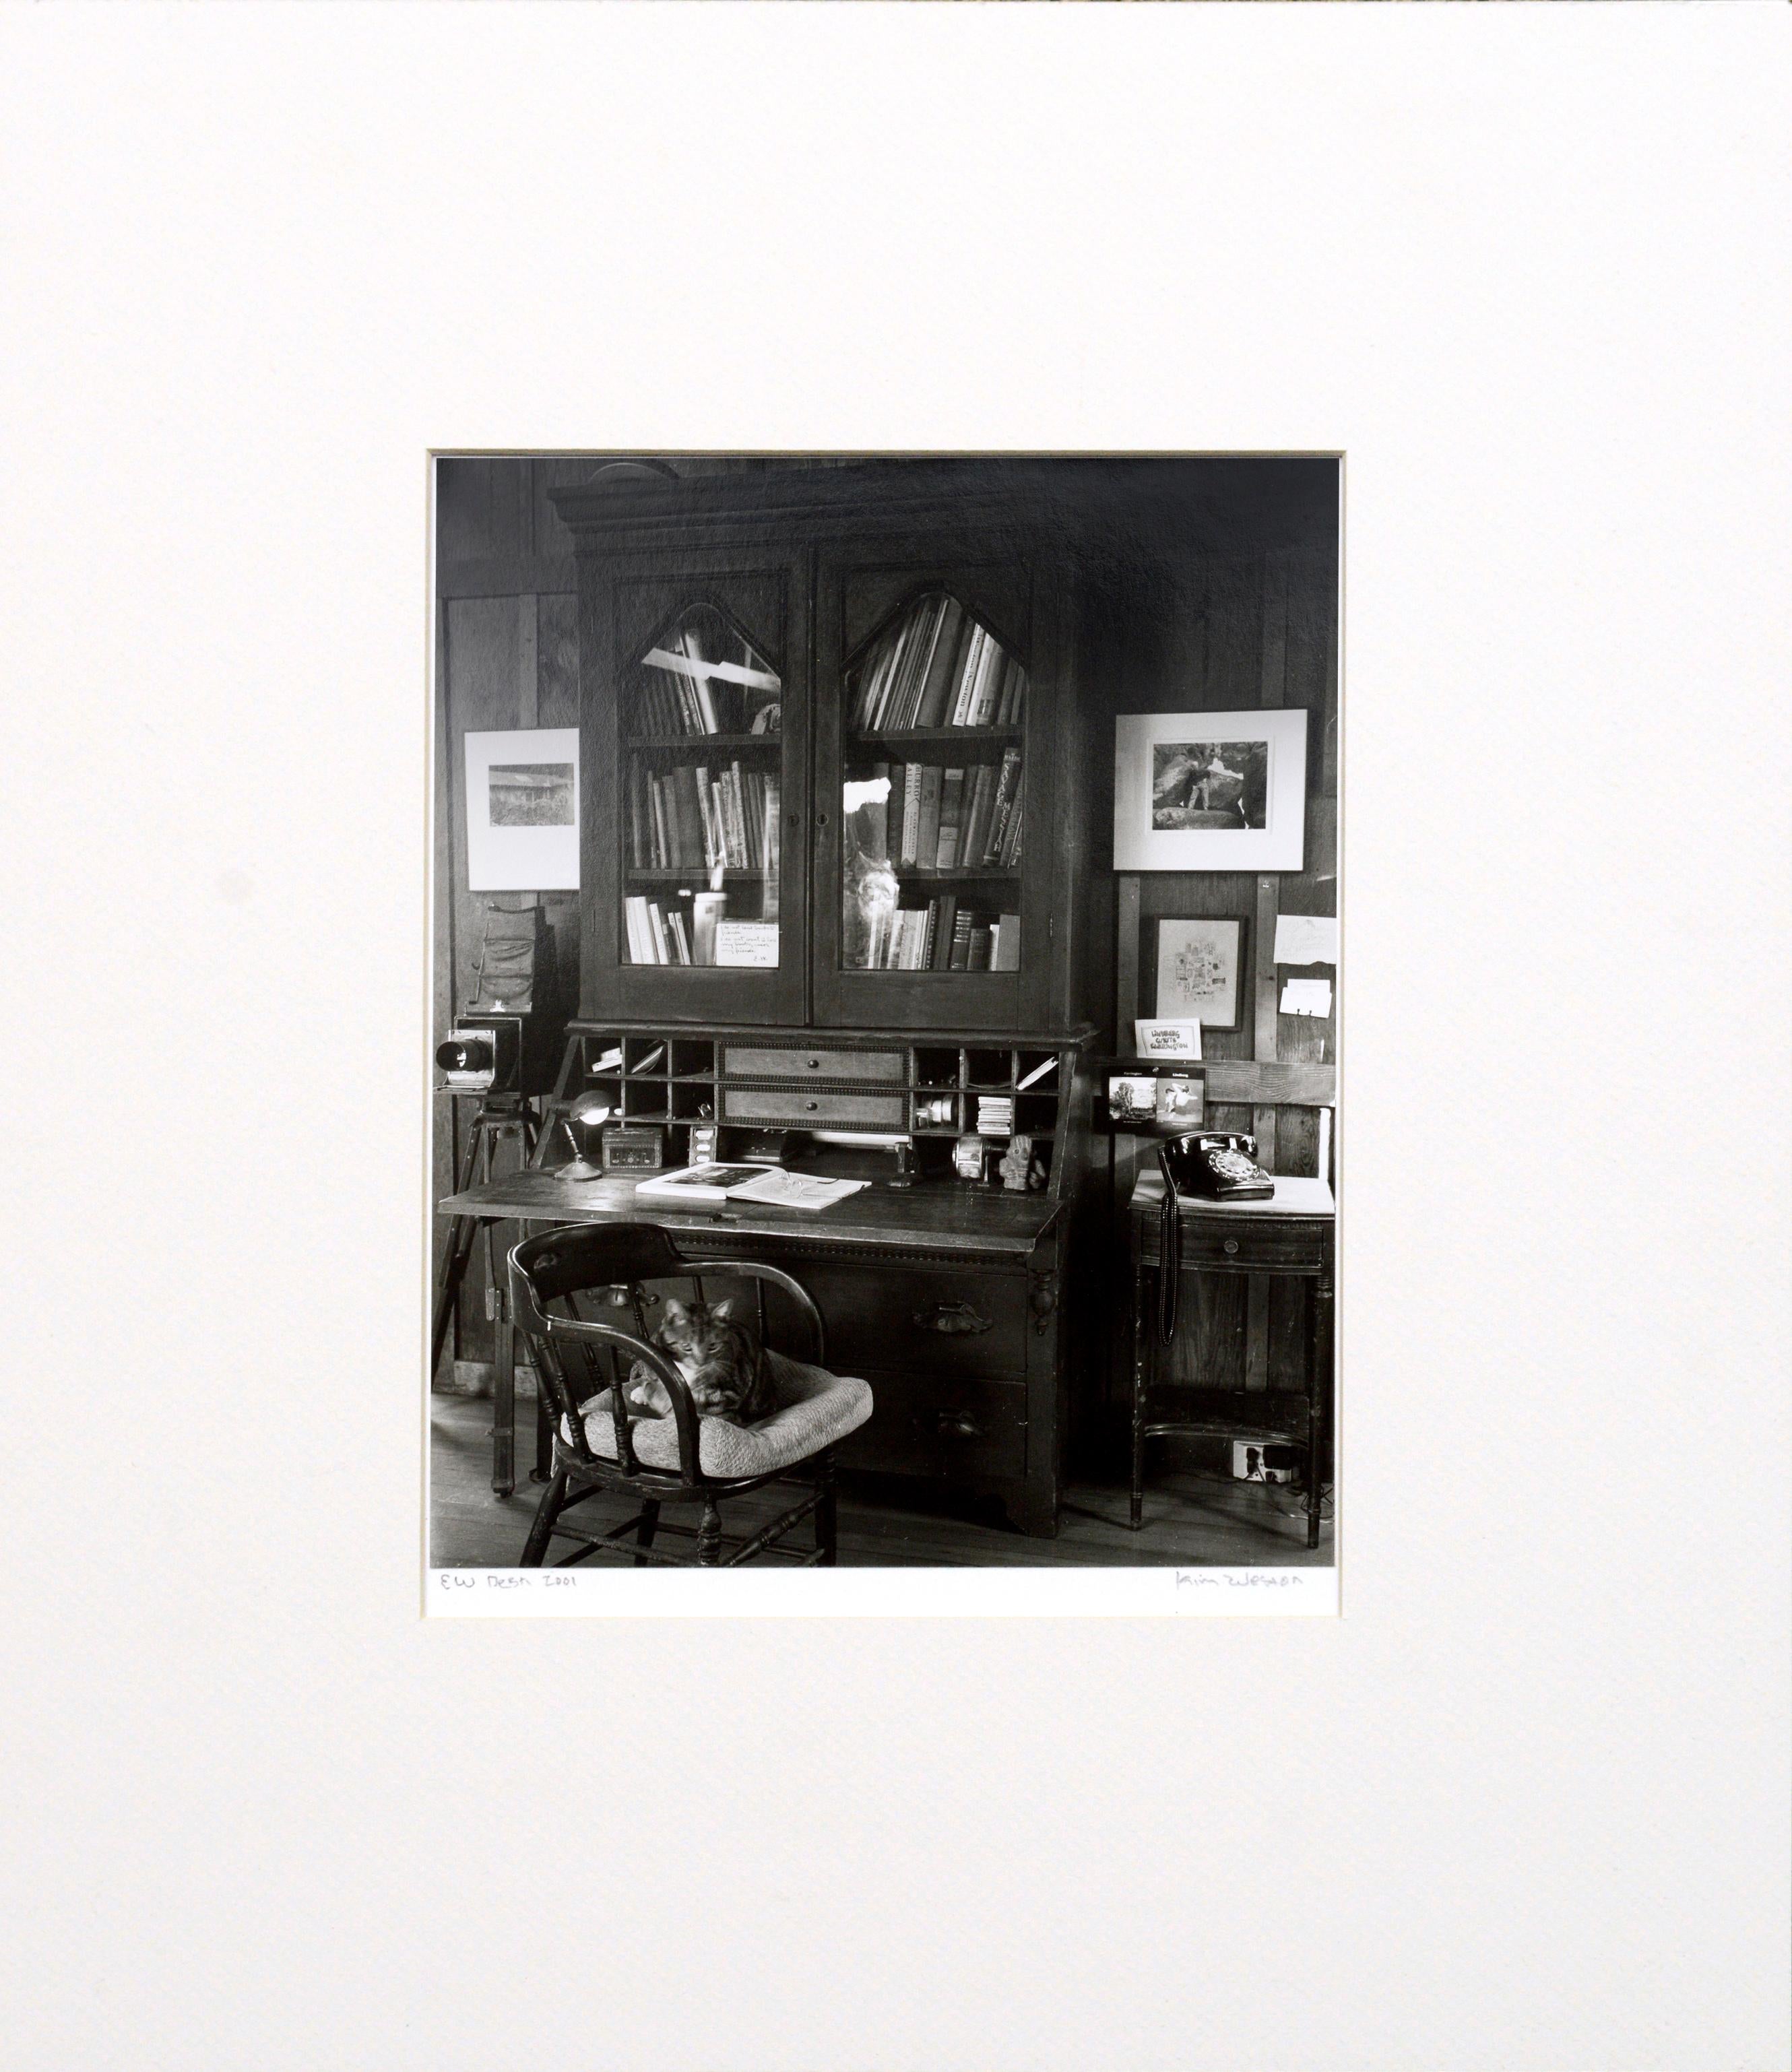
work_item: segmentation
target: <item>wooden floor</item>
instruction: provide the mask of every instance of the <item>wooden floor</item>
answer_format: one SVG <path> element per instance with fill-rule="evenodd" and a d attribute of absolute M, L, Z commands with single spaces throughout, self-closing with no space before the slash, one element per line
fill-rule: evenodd
<path fill-rule="evenodd" d="M 1126 1488 L 1075 1485 L 1067 1490 L 1055 1540 L 1030 1539 L 1010 1528 L 997 1506 L 904 1478 L 842 1476 L 839 1498 L 838 1557 L 841 1566 L 960 1565 L 1326 1566 L 1332 1561 L 1332 1526 L 1326 1519 L 1317 1551 L 1306 1549 L 1305 1517 L 1288 1515 L 1299 1501 L 1295 1491 L 1202 1476 L 1155 1476 L 1147 1486 L 1144 1526 L 1137 1534 L 1128 1530 Z M 490 1489 L 490 1401 L 432 1396 L 432 1564 L 440 1567 L 511 1567 L 517 1564 L 541 1490 L 527 1477 L 533 1457 L 532 1405 L 520 1406 L 518 1448 L 524 1480 L 510 1499 L 499 1500 Z M 776 1486 L 724 1507 L 724 1535 L 734 1542 L 795 1499 Z M 634 1505 L 606 1495 L 591 1498 L 574 1516 L 582 1531 L 598 1531 L 632 1514 Z"/>

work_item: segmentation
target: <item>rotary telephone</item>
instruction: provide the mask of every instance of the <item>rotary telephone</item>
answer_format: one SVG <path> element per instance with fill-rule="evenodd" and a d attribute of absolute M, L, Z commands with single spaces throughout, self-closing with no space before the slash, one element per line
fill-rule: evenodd
<path fill-rule="evenodd" d="M 1178 1203 L 1180 1196 L 1221 1202 L 1269 1198 L 1274 1195 L 1275 1181 L 1255 1162 L 1257 1145 L 1254 1137 L 1239 1133 L 1194 1133 L 1161 1141 L 1157 1150 L 1165 1185 L 1161 1212 L 1160 1272 L 1160 1335 L 1164 1344 L 1170 1343 L 1175 1331 L 1181 1260 L 1181 1235 Z"/>

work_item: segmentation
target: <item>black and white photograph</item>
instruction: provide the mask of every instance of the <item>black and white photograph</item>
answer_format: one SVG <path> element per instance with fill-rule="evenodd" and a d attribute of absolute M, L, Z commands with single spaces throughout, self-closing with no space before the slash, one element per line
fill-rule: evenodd
<path fill-rule="evenodd" d="M 532 764 L 495 764 L 488 767 L 488 816 L 491 826 L 572 826 L 576 824 L 573 809 L 573 766 L 571 763 Z"/>
<path fill-rule="evenodd" d="M 1158 831 L 1198 828 L 1261 829 L 1266 825 L 1268 745 L 1260 739 L 1234 742 L 1155 742 L 1152 750 L 1152 827 Z"/>
<path fill-rule="evenodd" d="M 1335 1606 L 1342 1385 L 1334 1355 L 1338 1020 L 1202 1031 L 1200 1009 L 1236 1003 L 1238 923 L 1172 947 L 1190 1012 L 1154 1019 L 1137 964 L 1142 910 L 1199 913 L 1233 897 L 1224 870 L 1117 869 L 1110 742 L 1142 728 L 1157 840 L 1225 840 L 1279 836 L 1305 868 L 1248 880 L 1260 940 L 1290 913 L 1336 907 L 1341 468 L 1337 458 L 593 454 L 442 454 L 435 463 L 437 825 L 484 831 L 436 850 L 428 1560 L 433 1575 L 568 1570 L 591 1603 L 643 1602 L 676 1569 L 748 1569 L 799 1592 L 806 1569 L 1100 1571 L 1142 1589 L 1170 1568 L 1289 1573 L 1316 1610 Z M 512 851 L 498 892 L 481 856 L 572 816 L 577 870 L 525 885 Z M 1240 1429 L 1298 1456 L 1299 1483 L 1268 1497 L 1231 1467 Z M 1212 1160 L 1169 1156 L 1204 1130 L 1250 1133 L 1256 1193 Z M 455 1616 L 464 1594 L 438 1581 L 430 1608 Z M 1134 1051 L 1175 1073 L 1118 1071 Z"/>

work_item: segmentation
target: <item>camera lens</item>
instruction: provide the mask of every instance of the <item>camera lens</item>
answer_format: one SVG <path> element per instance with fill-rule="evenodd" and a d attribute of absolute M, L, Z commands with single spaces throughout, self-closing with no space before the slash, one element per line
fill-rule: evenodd
<path fill-rule="evenodd" d="M 449 1072 L 468 1072 L 490 1070 L 493 1065 L 494 1054 L 491 1042 L 483 1039 L 455 1038 L 443 1042 L 435 1051 L 435 1061 L 438 1067 Z"/>

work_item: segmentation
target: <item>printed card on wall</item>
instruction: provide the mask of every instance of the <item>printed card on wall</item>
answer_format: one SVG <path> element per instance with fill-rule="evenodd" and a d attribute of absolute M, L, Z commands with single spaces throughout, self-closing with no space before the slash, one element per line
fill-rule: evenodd
<path fill-rule="evenodd" d="M 464 737 L 468 888 L 470 891 L 533 891 L 577 890 L 579 885 L 578 731 L 577 728 L 467 733 Z"/>

